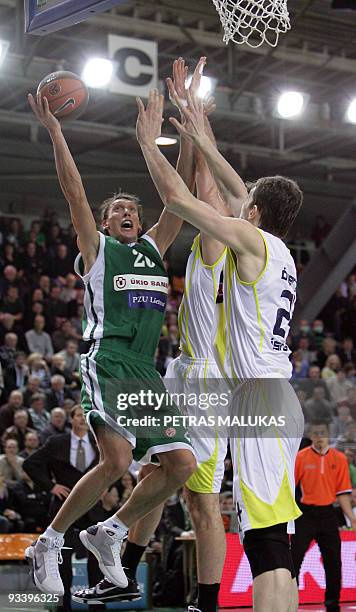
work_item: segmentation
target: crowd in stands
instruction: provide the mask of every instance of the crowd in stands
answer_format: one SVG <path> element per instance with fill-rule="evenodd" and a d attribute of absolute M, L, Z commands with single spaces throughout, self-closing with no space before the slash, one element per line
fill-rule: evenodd
<path fill-rule="evenodd" d="M 31 532 L 41 531 L 46 525 L 51 494 L 40 489 L 22 469 L 23 462 L 51 436 L 70 431 L 72 406 L 80 403 L 80 387 L 79 370 L 80 354 L 89 350 L 82 338 L 81 322 L 83 311 L 84 289 L 81 281 L 73 272 L 73 263 L 78 251 L 73 230 L 61 227 L 56 214 L 52 212 L 40 220 L 34 220 L 26 231 L 18 218 L 1 218 L 0 224 L 0 453 L 0 533 L 24 531 Z M 317 417 L 329 421 L 332 444 L 344 451 L 348 458 L 353 487 L 356 487 L 356 273 L 352 273 L 342 284 L 317 319 L 312 322 L 301 320 L 297 331 L 287 339 L 292 352 L 293 376 L 292 381 L 301 403 L 307 425 Z M 183 294 L 184 278 L 171 277 L 165 322 L 156 355 L 156 367 L 163 376 L 169 362 L 179 354 L 178 309 Z M 161 552 L 161 541 L 177 534 L 190 529 L 187 519 L 182 494 L 178 494 L 166 504 L 164 517 L 152 546 Z M 108 516 L 129 497 L 136 483 L 134 474 L 128 473 L 101 497 L 102 517 Z M 221 506 L 226 530 L 234 531 L 231 460 L 227 458 L 221 497 Z M 314 240 L 319 244 L 328 231 L 324 219 L 316 223 Z M 174 517 L 180 515 L 180 524 L 175 524 Z M 172 552 L 166 545 L 166 558 Z"/>

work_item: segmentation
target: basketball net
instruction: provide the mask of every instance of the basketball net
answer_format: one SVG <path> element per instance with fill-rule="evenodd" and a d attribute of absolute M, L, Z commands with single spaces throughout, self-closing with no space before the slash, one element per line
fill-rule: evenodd
<path fill-rule="evenodd" d="M 212 0 L 218 12 L 224 31 L 224 37 L 223 39 L 226 44 L 231 40 L 237 44 L 241 44 L 245 43 L 252 47 L 259 47 L 265 42 L 273 47 L 277 46 L 280 34 L 287 32 L 290 28 L 290 21 L 287 6 L 287 0 Z"/>

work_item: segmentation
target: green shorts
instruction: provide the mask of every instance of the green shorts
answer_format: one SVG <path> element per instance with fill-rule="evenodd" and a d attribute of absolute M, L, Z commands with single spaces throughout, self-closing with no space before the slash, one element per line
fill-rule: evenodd
<path fill-rule="evenodd" d="M 95 426 L 107 424 L 132 445 L 134 459 L 144 464 L 157 461 L 157 454 L 178 449 L 185 449 L 193 451 L 186 429 L 182 426 L 180 413 L 177 406 L 172 402 L 162 380 L 153 363 L 153 359 L 127 349 L 123 343 L 112 339 L 104 339 L 93 342 L 88 354 L 81 355 L 82 404 L 89 425 L 95 435 Z"/>

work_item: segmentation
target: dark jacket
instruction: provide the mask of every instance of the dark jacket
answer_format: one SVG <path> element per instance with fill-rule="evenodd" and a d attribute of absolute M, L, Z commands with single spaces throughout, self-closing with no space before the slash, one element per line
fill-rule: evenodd
<path fill-rule="evenodd" d="M 84 474 L 71 465 L 70 460 L 71 433 L 49 437 L 46 443 L 26 459 L 23 464 L 23 469 L 38 486 L 45 491 L 50 492 L 54 485 L 53 481 L 72 489 Z M 53 518 L 61 506 L 65 502 L 56 496 L 52 495 L 49 513 L 50 518 Z M 84 473 L 87 473 L 92 467 L 98 463 L 99 455 L 94 439 L 90 434 L 90 441 L 96 453 L 96 458 Z M 75 524 L 80 528 L 82 523 L 89 524 L 86 515 Z"/>

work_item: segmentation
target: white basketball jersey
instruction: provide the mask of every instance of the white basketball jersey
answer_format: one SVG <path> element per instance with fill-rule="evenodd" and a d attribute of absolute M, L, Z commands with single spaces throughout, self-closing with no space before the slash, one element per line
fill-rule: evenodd
<path fill-rule="evenodd" d="M 241 280 L 237 272 L 236 255 L 231 249 L 227 249 L 224 270 L 223 302 L 216 305 L 214 324 L 214 350 L 215 358 L 223 375 L 236 381 L 247 378 L 280 377 L 291 378 L 292 366 L 289 359 L 290 351 L 286 343 L 296 298 L 296 267 L 288 249 L 280 239 L 259 229 L 265 243 L 266 253 L 266 266 L 255 282 L 248 283 Z"/>
<path fill-rule="evenodd" d="M 220 276 L 224 265 L 226 248 L 216 263 L 210 266 L 203 263 L 200 246 L 200 235 L 197 235 L 193 243 L 190 255 L 187 262 L 184 295 L 180 307 L 178 317 L 178 323 L 180 335 L 180 348 L 183 353 L 192 358 L 214 359 L 212 345 L 212 332 L 216 297 L 218 292 Z"/>

